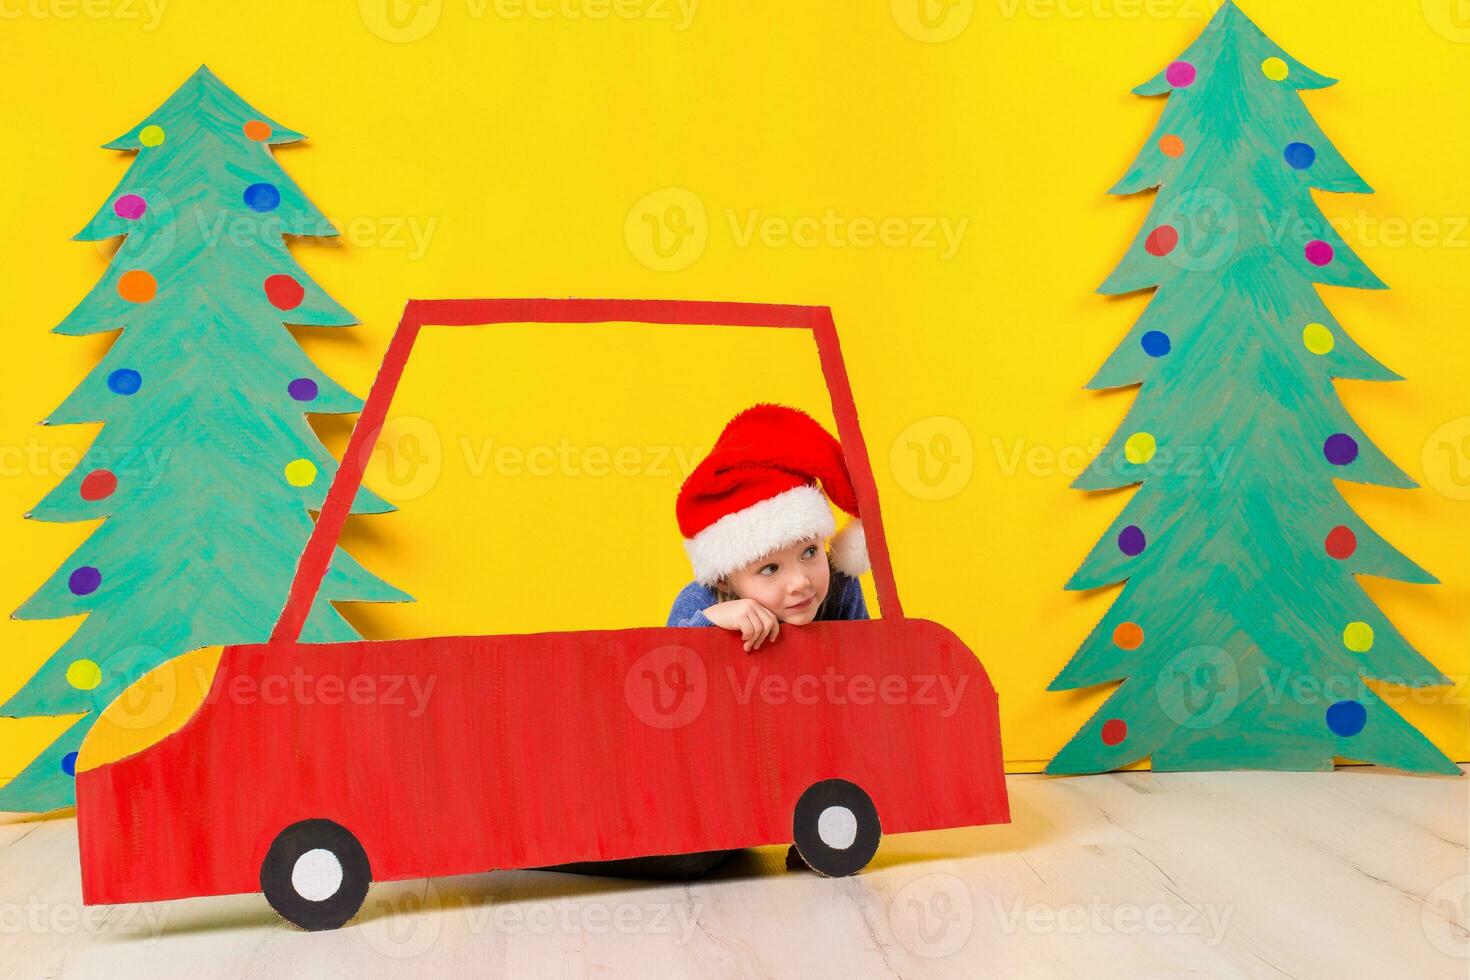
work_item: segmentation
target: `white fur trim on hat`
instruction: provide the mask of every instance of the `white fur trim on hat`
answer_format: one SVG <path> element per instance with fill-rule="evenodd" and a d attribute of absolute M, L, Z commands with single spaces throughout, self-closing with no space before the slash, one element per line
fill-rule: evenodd
<path fill-rule="evenodd" d="M 831 543 L 831 550 L 834 566 L 847 576 L 855 578 L 867 572 L 870 567 L 866 543 L 865 530 L 861 520 L 855 518 L 837 532 Z"/>
<path fill-rule="evenodd" d="M 816 485 L 806 484 L 778 494 L 736 512 L 725 515 L 683 543 L 700 585 L 712 586 L 720 579 L 781 548 L 813 536 L 827 537 L 833 534 L 835 523 L 827 498 Z"/>

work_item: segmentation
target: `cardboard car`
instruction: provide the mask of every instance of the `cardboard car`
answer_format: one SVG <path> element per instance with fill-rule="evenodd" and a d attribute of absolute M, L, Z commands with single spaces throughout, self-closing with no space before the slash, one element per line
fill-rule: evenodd
<path fill-rule="evenodd" d="M 409 301 L 267 642 L 192 653 L 145 675 L 102 715 L 77 760 L 77 805 L 84 902 L 93 905 L 260 891 L 284 918 L 305 929 L 337 928 L 359 911 L 371 882 L 793 843 L 810 868 L 830 877 L 856 873 L 872 860 L 882 835 L 1009 821 L 996 694 L 980 661 L 954 633 L 936 623 L 902 614 L 873 478 L 830 311 L 824 307 L 670 301 L 534 300 Z M 715 628 L 645 628 L 307 644 L 298 642 L 420 327 L 584 321 L 809 329 L 816 343 L 867 539 L 880 619 L 813 623 L 783 630 L 779 644 L 746 654 L 738 634 Z M 159 702 L 159 690 L 171 692 L 161 716 L 140 724 L 136 705 Z M 181 661 L 193 665 L 194 695 L 178 682 Z"/>

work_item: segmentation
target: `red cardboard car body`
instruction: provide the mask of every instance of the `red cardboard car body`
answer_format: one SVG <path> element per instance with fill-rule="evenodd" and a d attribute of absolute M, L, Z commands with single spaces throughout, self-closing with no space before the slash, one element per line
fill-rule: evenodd
<path fill-rule="evenodd" d="M 302 557 L 279 622 L 268 643 L 226 647 L 203 705 L 178 730 L 131 756 L 77 772 L 77 802 L 84 902 L 92 905 L 277 889 L 293 881 L 310 896 L 310 878 L 290 874 L 305 852 L 336 854 L 331 881 L 352 880 L 355 858 L 367 882 L 793 842 L 818 870 L 848 874 L 859 865 L 815 861 L 836 829 L 839 847 L 862 847 L 864 820 L 887 834 L 1009 821 L 996 694 L 979 660 L 951 631 L 936 623 L 902 615 L 873 480 L 829 309 L 759 304 L 609 300 L 410 301 Z M 606 321 L 801 328 L 813 331 L 865 528 L 881 619 L 815 623 L 783 630 L 779 641 L 746 654 L 738 634 L 715 628 L 650 628 L 303 644 L 298 641 L 420 326 Z M 357 907 L 341 897 L 304 901 L 302 915 L 282 914 L 310 928 L 339 926 Z M 296 864 L 276 873 L 283 847 Z M 293 827 L 308 835 L 290 851 Z M 316 914 L 336 901 L 341 914 Z"/>

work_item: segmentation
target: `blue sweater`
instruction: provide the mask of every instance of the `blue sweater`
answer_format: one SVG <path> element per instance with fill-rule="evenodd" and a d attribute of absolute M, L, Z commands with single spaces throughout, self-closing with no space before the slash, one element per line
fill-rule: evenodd
<path fill-rule="evenodd" d="M 831 576 L 828 593 L 816 616 L 815 620 L 869 620 L 860 582 L 834 569 Z M 719 601 L 714 589 L 691 581 L 677 596 L 668 618 L 667 626 L 691 627 L 716 625 L 705 616 L 703 611 Z"/>

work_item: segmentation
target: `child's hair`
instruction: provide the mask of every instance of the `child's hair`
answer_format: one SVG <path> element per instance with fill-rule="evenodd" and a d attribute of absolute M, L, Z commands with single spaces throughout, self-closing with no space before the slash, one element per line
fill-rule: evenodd
<path fill-rule="evenodd" d="M 735 600 L 741 597 L 724 589 L 718 581 L 713 587 L 715 592 L 717 602 L 723 602 Z M 833 592 L 829 585 L 828 592 L 814 619 L 821 619 L 833 597 Z M 835 565 L 834 560 L 830 551 L 826 551 L 825 554 L 829 568 L 829 582 L 835 579 L 838 570 Z"/>

